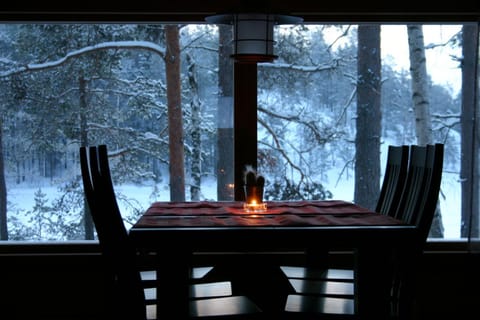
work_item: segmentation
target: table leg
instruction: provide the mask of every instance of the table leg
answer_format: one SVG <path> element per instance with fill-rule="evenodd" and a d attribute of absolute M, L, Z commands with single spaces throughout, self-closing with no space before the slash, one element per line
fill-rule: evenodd
<path fill-rule="evenodd" d="M 398 269 L 396 274 L 397 278 L 396 279 L 397 291 L 395 291 L 397 319 L 413 319 L 415 310 L 414 311 L 416 296 L 415 298 L 416 293 L 417 273 L 416 266 L 420 265 L 422 250 L 418 249 L 419 250 L 400 250 L 397 256 L 398 262 Z"/>
<path fill-rule="evenodd" d="M 376 245 L 364 246 L 357 249 L 355 261 L 355 296 L 356 300 L 355 302 L 356 312 L 360 317 L 360 319 L 379 320 L 388 319 L 390 312 L 390 292 L 392 276 L 391 259 L 391 252 L 385 248 L 381 248 L 378 244 Z"/>
<path fill-rule="evenodd" d="M 177 248 L 163 249 L 157 252 L 158 257 L 157 270 L 157 319 L 170 319 L 174 320 L 181 319 L 187 319 L 189 312 L 189 272 L 191 260 L 191 253 L 186 250 Z"/>

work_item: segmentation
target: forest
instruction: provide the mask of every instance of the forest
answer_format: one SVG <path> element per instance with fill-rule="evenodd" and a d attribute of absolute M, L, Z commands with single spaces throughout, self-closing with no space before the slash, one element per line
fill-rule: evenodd
<path fill-rule="evenodd" d="M 219 174 L 219 163 L 231 167 L 233 64 L 225 50 L 231 45 L 231 28 L 211 25 L 119 24 L 0 24 L 0 106 L 2 114 L 0 121 L 0 240 L 90 240 L 96 238 L 93 226 L 85 210 L 80 174 L 78 150 L 81 145 L 108 144 L 114 184 L 148 186 L 150 200 L 168 192 L 171 201 L 196 201 L 206 199 L 201 185 L 208 179 L 223 185 L 231 181 L 230 174 Z M 410 71 L 396 68 L 394 63 L 371 52 L 361 52 L 364 47 L 380 48 L 380 24 L 366 29 L 355 25 L 288 25 L 276 30 L 275 50 L 278 60 L 258 65 L 258 169 L 267 179 L 265 196 L 267 200 L 310 199 L 331 199 L 339 196 L 327 187 L 333 185 L 332 180 L 354 179 L 356 188 L 351 199 L 371 207 L 381 179 L 381 152 L 389 144 L 446 143 L 444 171 L 458 178 L 460 171 L 461 128 L 460 123 L 461 97 L 421 72 L 426 67 L 422 57 L 410 56 Z M 443 43 L 423 44 L 422 26 L 403 26 L 410 37 L 409 46 L 423 52 L 449 49 L 460 54 L 462 45 L 461 29 Z M 32 188 L 36 189 L 33 208 L 22 209 L 21 204 L 9 199 L 9 189 Z M 117 194 L 126 209 L 124 220 L 133 221 L 143 210 L 142 204 L 124 194 Z M 442 213 L 438 212 L 432 237 L 443 237 Z M 232 200 L 229 191 L 217 188 L 216 200 Z M 49 198 L 43 189 L 56 188 L 55 198 Z M 375 137 L 376 148 L 369 148 L 370 137 Z M 378 161 L 371 164 L 371 153 Z M 460 56 L 450 56 L 457 63 Z M 460 219 L 460 211 L 453 213 Z"/>

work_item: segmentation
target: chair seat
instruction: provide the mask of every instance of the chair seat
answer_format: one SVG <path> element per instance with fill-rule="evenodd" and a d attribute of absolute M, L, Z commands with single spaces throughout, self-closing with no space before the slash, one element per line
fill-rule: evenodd
<path fill-rule="evenodd" d="M 227 296 L 229 297 L 224 297 L 204 299 L 198 299 L 190 301 L 189 307 L 190 311 L 189 318 L 199 318 L 206 319 L 210 318 L 215 319 L 224 319 L 224 317 L 228 317 L 228 319 L 238 318 L 239 319 L 261 319 L 262 313 L 258 306 L 245 296 Z M 156 319 L 156 305 L 147 305 L 147 320 Z"/>
<path fill-rule="evenodd" d="M 192 270 L 192 278 L 195 279 L 200 279 L 205 277 L 209 272 L 213 270 L 213 267 L 209 266 L 205 267 L 194 267 Z"/>
<path fill-rule="evenodd" d="M 227 281 L 221 281 L 217 282 L 210 282 L 206 283 L 194 284 L 190 285 L 189 290 L 189 294 L 190 298 L 200 298 L 219 297 L 232 296 L 232 289 L 231 282 Z M 152 287 L 148 287 L 144 289 L 145 293 L 146 300 L 148 304 L 156 302 L 156 288 Z"/>
<path fill-rule="evenodd" d="M 156 253 L 145 250 L 139 247 L 137 259 L 138 267 L 142 272 L 142 279 L 151 280 L 155 280 L 155 267 L 158 262 L 158 258 Z M 192 283 L 197 283 L 202 281 L 214 270 L 214 266 L 195 266 L 191 268 L 190 279 Z"/>
<path fill-rule="evenodd" d="M 202 299 L 198 299 L 190 301 L 190 317 L 200 317 L 204 318 L 207 317 L 230 316 L 239 315 L 239 318 L 244 318 L 249 314 L 253 315 L 262 313 L 258 306 L 245 296 L 230 296 L 228 297 L 213 298 L 206 300 Z"/>
<path fill-rule="evenodd" d="M 318 295 L 342 296 L 345 297 L 353 297 L 354 293 L 354 282 L 317 280 L 295 279 L 289 279 L 290 284 L 292 285 L 296 293 Z"/>
<path fill-rule="evenodd" d="M 205 266 L 207 267 L 196 267 L 192 268 L 192 270 L 191 279 L 196 280 L 204 278 L 209 272 L 213 270 L 213 267 L 209 266 Z M 142 280 L 155 280 L 156 276 L 156 271 L 154 270 L 143 270 L 145 271 L 141 271 L 141 274 Z"/>
<path fill-rule="evenodd" d="M 281 266 L 280 268 L 287 278 L 311 279 L 318 280 L 336 280 L 340 281 L 345 280 L 345 281 L 349 280 L 353 281 L 354 277 L 354 271 L 350 269 L 336 269 L 332 268 L 324 269 L 311 268 L 299 266 Z"/>
<path fill-rule="evenodd" d="M 291 312 L 296 314 L 307 315 L 314 315 L 321 314 L 323 320 L 328 315 L 336 315 L 341 316 L 350 315 L 349 319 L 354 319 L 354 300 L 350 298 L 327 297 L 319 296 L 308 296 L 296 294 L 292 294 L 287 297 L 285 309 L 287 313 Z"/>

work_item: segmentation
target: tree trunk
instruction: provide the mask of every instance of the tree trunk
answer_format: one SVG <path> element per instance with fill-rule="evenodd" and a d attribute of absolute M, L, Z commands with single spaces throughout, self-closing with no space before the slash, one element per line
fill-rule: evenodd
<path fill-rule="evenodd" d="M 234 196 L 233 187 L 234 183 L 233 152 L 234 141 L 233 128 L 233 61 L 230 57 L 232 50 L 232 27 L 225 25 L 219 25 L 219 56 L 218 60 L 219 70 L 218 75 L 219 91 L 217 115 L 217 199 L 220 201 L 233 200 Z"/>
<path fill-rule="evenodd" d="M 201 129 L 202 131 L 201 122 L 202 122 L 201 115 L 201 104 L 198 91 L 198 85 L 196 77 L 195 63 L 192 59 L 190 55 L 187 54 L 188 73 L 187 72 L 191 93 L 192 99 L 190 104 L 191 108 L 191 133 L 190 131 L 192 142 L 191 169 L 191 186 L 190 184 L 191 201 L 199 201 L 200 199 L 201 175 L 202 177 L 201 168 L 202 151 L 201 138 Z"/>
<path fill-rule="evenodd" d="M 165 27 L 166 41 L 166 54 L 165 58 L 166 68 L 167 96 L 169 136 L 169 157 L 170 201 L 185 201 L 185 184 L 184 161 L 184 149 L 183 126 L 181 99 L 180 58 L 179 29 L 178 25 L 168 25 Z"/>
<path fill-rule="evenodd" d="M 5 177 L 5 173 L 3 145 L 3 122 L 0 117 L 0 240 L 8 240 L 7 212 L 7 193 Z"/>
<path fill-rule="evenodd" d="M 479 35 L 478 24 L 473 24 L 464 25 L 462 31 L 462 46 L 463 50 L 462 71 L 462 91 L 461 95 L 462 99 L 461 126 L 461 170 L 460 175 L 462 200 L 461 215 L 461 225 L 460 236 L 463 238 L 479 238 L 479 200 L 477 195 L 479 191 L 479 178 L 478 157 L 479 143 L 480 139 L 474 128 L 478 127 L 479 116 L 478 113 L 478 84 L 476 61 L 478 61 L 478 41 Z"/>
<path fill-rule="evenodd" d="M 422 27 L 419 25 L 411 25 L 407 27 L 408 31 L 408 36 L 410 55 L 410 69 L 411 77 L 412 99 L 414 107 L 415 117 L 415 123 L 417 143 L 421 145 L 425 145 L 432 142 L 431 123 L 429 108 L 429 97 L 425 53 Z"/>
<path fill-rule="evenodd" d="M 357 72 L 358 76 L 357 85 L 357 108 L 356 133 L 355 182 L 354 199 L 355 203 L 371 209 L 375 209 L 376 203 L 380 188 L 380 159 L 381 111 L 380 107 L 381 101 L 381 65 L 380 42 L 380 25 L 360 25 L 358 28 L 358 49 Z"/>
<path fill-rule="evenodd" d="M 86 81 L 82 74 L 79 79 L 79 87 L 80 121 L 80 137 L 82 146 L 88 146 L 89 142 L 88 139 L 87 116 L 88 110 L 86 98 Z M 84 203 L 84 218 L 85 240 L 94 240 L 94 224 L 85 198 Z"/>
<path fill-rule="evenodd" d="M 412 94 L 412 98 L 415 114 L 415 124 L 417 143 L 421 145 L 431 144 L 433 142 L 430 109 L 430 105 L 428 85 L 428 81 L 423 32 L 421 25 L 407 25 L 410 62 L 410 67 Z M 437 204 L 437 208 L 433 219 L 429 237 L 443 237 L 443 227 L 439 203 L 440 199 Z"/>

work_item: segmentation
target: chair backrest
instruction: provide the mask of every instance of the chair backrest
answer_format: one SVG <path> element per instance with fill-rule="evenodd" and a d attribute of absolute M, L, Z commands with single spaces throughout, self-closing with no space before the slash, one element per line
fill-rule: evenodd
<path fill-rule="evenodd" d="M 418 146 L 411 146 L 410 159 L 407 177 L 400 201 L 397 208 L 395 217 L 418 227 L 421 236 L 421 240 L 425 242 L 429 232 L 437 206 L 438 199 L 440 188 L 443 164 L 444 148 L 444 144 L 434 144 L 436 145 Z"/>
<path fill-rule="evenodd" d="M 80 147 L 80 160 L 85 196 L 94 222 L 101 248 L 111 281 L 113 296 L 109 298 L 115 305 L 113 312 L 122 318 L 141 320 L 146 319 L 146 304 L 145 295 L 141 281 L 141 276 L 136 264 L 136 252 L 129 239 L 116 199 L 110 173 L 107 149 L 105 145 L 88 147 Z"/>
<path fill-rule="evenodd" d="M 420 257 L 423 251 L 437 207 L 441 181 L 444 151 L 444 144 L 436 144 L 423 147 L 413 146 L 411 160 L 412 173 L 411 184 L 416 186 L 412 192 L 405 192 L 405 198 L 412 198 L 406 205 L 403 210 L 403 219 L 408 223 L 415 226 L 418 232 L 417 242 L 406 249 L 414 253 L 409 255 L 407 260 L 398 262 L 407 264 L 407 272 L 402 271 L 396 275 L 393 285 L 392 291 L 396 301 L 395 311 L 397 318 L 411 319 L 413 302 L 412 297 L 412 292 L 415 279 L 410 272 L 416 272 L 411 269 L 417 262 L 413 262 Z"/>
<path fill-rule="evenodd" d="M 422 190 L 425 172 L 425 166 L 427 154 L 427 146 L 412 145 L 410 148 L 410 152 L 407 176 L 406 179 L 399 202 L 395 206 L 395 218 L 408 222 L 408 218 L 415 212 L 420 205 L 421 200 L 423 196 L 423 190 Z"/>
<path fill-rule="evenodd" d="M 395 214 L 395 205 L 399 202 L 402 192 L 404 184 L 406 180 L 409 154 L 409 149 L 408 145 L 398 146 L 389 145 L 388 150 L 387 159 L 383 181 L 375 211 L 384 214 L 392 216 Z"/>
<path fill-rule="evenodd" d="M 418 227 L 423 243 L 427 239 L 438 204 L 443 167 L 444 149 L 444 144 L 427 145 L 427 152 L 423 185 L 424 194 L 418 208 L 408 218 L 407 222 Z"/>

